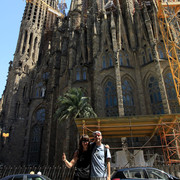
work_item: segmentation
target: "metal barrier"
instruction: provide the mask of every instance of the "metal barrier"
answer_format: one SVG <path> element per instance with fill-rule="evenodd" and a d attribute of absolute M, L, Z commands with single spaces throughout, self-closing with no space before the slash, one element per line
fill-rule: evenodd
<path fill-rule="evenodd" d="M 74 175 L 74 169 L 76 168 L 72 168 L 70 169 L 64 166 L 1 166 L 0 169 L 0 178 L 4 177 L 8 175 L 15 174 L 23 174 L 28 173 L 28 174 L 32 171 L 34 171 L 35 174 L 40 171 L 43 175 L 45 175 L 53 180 L 72 180 Z M 166 172 L 171 174 L 180 178 L 180 164 L 172 164 L 170 165 L 157 165 L 153 167 L 166 171 L 164 172 Z M 113 168 L 112 171 L 113 173 Z"/>

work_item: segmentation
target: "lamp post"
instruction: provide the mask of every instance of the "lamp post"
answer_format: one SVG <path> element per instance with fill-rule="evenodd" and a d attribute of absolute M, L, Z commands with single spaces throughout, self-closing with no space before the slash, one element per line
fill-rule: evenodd
<path fill-rule="evenodd" d="M 4 145 L 6 142 L 6 138 L 10 137 L 9 136 L 9 133 L 3 133 L 2 135 L 4 138 Z"/>
<path fill-rule="evenodd" d="M 2 127 L 4 126 L 2 124 L 0 127 L 0 137 L 4 138 L 3 139 L 4 144 L 3 142 L 4 145 L 6 143 L 6 139 L 9 137 L 9 133 L 7 132 L 6 131 L 6 127 Z"/>

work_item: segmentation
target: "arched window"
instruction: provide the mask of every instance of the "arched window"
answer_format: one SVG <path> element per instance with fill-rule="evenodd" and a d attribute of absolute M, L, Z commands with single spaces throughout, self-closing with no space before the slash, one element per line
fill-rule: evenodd
<path fill-rule="evenodd" d="M 110 53 L 109 58 L 109 67 L 112 67 L 113 65 L 112 55 Z"/>
<path fill-rule="evenodd" d="M 40 152 L 42 141 L 43 126 L 45 121 L 45 109 L 43 108 L 36 110 L 33 116 L 35 124 L 31 129 L 30 136 L 29 154 L 29 164 L 32 165 L 38 165 L 40 160 Z"/>
<path fill-rule="evenodd" d="M 80 80 L 80 69 L 78 67 L 76 70 L 76 80 Z"/>
<path fill-rule="evenodd" d="M 164 56 L 161 46 L 158 46 L 158 48 L 159 58 L 162 59 L 164 58 Z"/>
<path fill-rule="evenodd" d="M 51 73 L 47 72 L 44 72 L 42 76 L 42 77 L 44 80 L 48 80 L 49 78 L 49 74 Z"/>
<path fill-rule="evenodd" d="M 147 62 L 144 50 L 142 53 L 143 63 L 144 64 L 148 63 Z"/>
<path fill-rule="evenodd" d="M 111 81 L 109 81 L 105 84 L 104 88 L 105 96 L 105 104 L 106 116 L 110 117 L 113 116 L 118 116 L 118 110 L 117 95 L 116 88 L 115 84 Z"/>
<path fill-rule="evenodd" d="M 45 109 L 43 108 L 41 109 L 39 109 L 36 113 L 36 118 L 37 122 L 42 123 L 44 123 L 45 119 Z"/>
<path fill-rule="evenodd" d="M 172 113 L 180 113 L 180 107 L 177 100 L 177 97 L 175 89 L 173 80 L 172 75 L 170 72 L 166 74 L 164 78 L 166 89 L 167 94 L 170 107 Z"/>
<path fill-rule="evenodd" d="M 151 55 L 151 51 L 152 50 L 148 49 L 149 58 L 150 62 L 153 61 L 152 54 Z"/>
<path fill-rule="evenodd" d="M 29 165 L 38 165 L 40 160 L 40 153 L 41 141 L 42 131 L 42 127 L 41 127 L 38 125 L 37 125 L 33 127 L 31 131 L 30 143 L 29 152 Z"/>
<path fill-rule="evenodd" d="M 148 87 L 149 94 L 150 98 L 151 107 L 153 115 L 154 114 L 164 114 L 164 110 L 162 102 L 162 100 L 159 87 L 157 79 L 155 79 L 152 75 L 149 80 Z"/>
<path fill-rule="evenodd" d="M 128 54 L 126 54 L 126 58 L 127 66 L 130 66 L 130 63 Z"/>
<path fill-rule="evenodd" d="M 87 80 L 87 72 L 86 68 L 83 68 L 83 80 Z"/>
<path fill-rule="evenodd" d="M 122 54 L 119 55 L 120 65 L 123 65 L 123 58 Z"/>
<path fill-rule="evenodd" d="M 37 82 L 35 89 L 36 89 L 35 92 L 35 97 L 37 98 L 41 98 L 45 96 L 45 93 L 46 89 L 43 84 L 44 83 L 40 82 L 38 84 Z"/>
<path fill-rule="evenodd" d="M 133 93 L 133 89 L 129 82 L 126 80 L 125 79 L 122 83 L 122 87 L 123 99 L 124 110 L 125 116 L 128 116 L 135 115 L 135 109 L 134 100 Z"/>
<path fill-rule="evenodd" d="M 106 58 L 107 57 L 103 56 L 102 68 L 105 69 L 106 67 Z"/>

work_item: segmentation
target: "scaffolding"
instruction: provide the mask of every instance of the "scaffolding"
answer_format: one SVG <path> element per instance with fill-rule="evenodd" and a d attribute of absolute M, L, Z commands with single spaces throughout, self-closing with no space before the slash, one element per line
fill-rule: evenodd
<path fill-rule="evenodd" d="M 180 105 L 180 43 L 179 45 L 180 37 L 180 2 L 177 0 L 166 0 L 162 1 L 160 0 L 156 0 L 157 8 L 157 15 L 161 32 L 165 47 L 172 75 L 176 92 L 178 101 Z"/>
<path fill-rule="evenodd" d="M 172 119 L 172 123 L 162 122 L 161 126 L 160 124 L 159 127 L 159 133 L 160 135 L 163 152 L 164 157 L 166 164 L 179 163 L 180 161 L 180 130 L 179 121 L 176 117 L 173 121 Z"/>
<path fill-rule="evenodd" d="M 81 118 L 75 119 L 76 125 L 80 134 L 88 134 L 91 138 L 92 132 L 98 130 L 102 132 L 104 138 L 112 138 L 133 137 L 149 137 L 148 143 L 155 135 L 160 136 L 161 140 L 161 147 L 163 151 L 164 159 L 166 164 L 179 163 L 180 161 L 180 131 L 179 126 L 180 118 L 180 114 L 173 114 L 169 115 L 161 115 L 139 116 L 122 117 L 100 118 Z M 146 148 L 146 142 L 142 148 Z M 132 147 L 135 149 L 138 147 Z M 153 146 L 150 147 L 153 148 Z"/>

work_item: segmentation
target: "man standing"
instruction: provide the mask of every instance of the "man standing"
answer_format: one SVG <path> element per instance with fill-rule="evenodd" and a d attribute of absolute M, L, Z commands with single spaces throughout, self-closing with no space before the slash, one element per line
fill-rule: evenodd
<path fill-rule="evenodd" d="M 96 131 L 92 134 L 94 135 L 95 144 L 92 151 L 91 164 L 91 180 L 110 180 L 111 171 L 110 170 L 110 163 L 111 155 L 109 149 L 105 148 L 104 144 L 102 144 L 102 133 L 100 131 Z"/>

